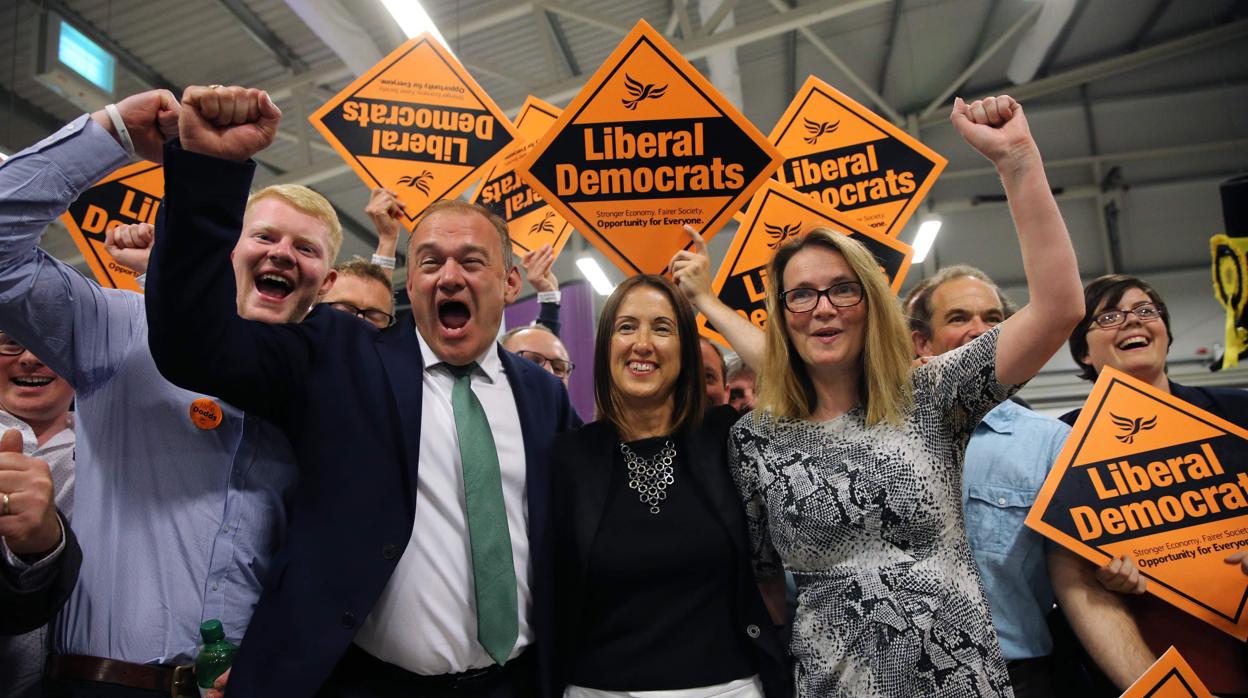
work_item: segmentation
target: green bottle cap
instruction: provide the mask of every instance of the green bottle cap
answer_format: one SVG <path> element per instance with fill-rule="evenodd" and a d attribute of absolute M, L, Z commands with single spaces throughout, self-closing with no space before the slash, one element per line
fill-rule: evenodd
<path fill-rule="evenodd" d="M 206 644 L 221 641 L 224 637 L 223 627 L 220 621 L 216 619 L 212 619 L 201 624 L 200 629 L 201 636 Z"/>

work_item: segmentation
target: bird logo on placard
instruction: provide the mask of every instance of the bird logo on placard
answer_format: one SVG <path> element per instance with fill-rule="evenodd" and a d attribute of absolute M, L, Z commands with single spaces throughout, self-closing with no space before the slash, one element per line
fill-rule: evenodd
<path fill-rule="evenodd" d="M 554 212 L 549 210 L 545 212 L 543 219 L 530 227 L 529 234 L 550 233 L 554 233 L 554 226 L 552 220 L 555 216 Z"/>
<path fill-rule="evenodd" d="M 805 142 L 812 145 L 822 136 L 836 131 L 839 126 L 839 120 L 833 123 L 813 121 L 808 118 L 804 119 L 807 132 L 812 135 L 804 138 Z"/>
<path fill-rule="evenodd" d="M 800 223 L 796 223 L 788 225 L 772 225 L 764 223 L 764 227 L 766 234 L 772 239 L 767 244 L 769 248 L 776 249 L 789 239 L 798 235 L 801 231 L 801 227 Z"/>
<path fill-rule="evenodd" d="M 626 98 L 621 100 L 626 109 L 635 110 L 638 104 L 643 101 L 649 99 L 657 99 L 661 97 L 665 94 L 668 85 L 657 86 L 653 83 L 643 83 L 626 74 L 626 88 L 632 99 Z"/>
<path fill-rule="evenodd" d="M 1156 416 L 1147 419 L 1143 418 L 1134 418 L 1134 419 L 1123 417 L 1110 413 L 1111 418 L 1120 431 L 1126 432 L 1125 434 L 1115 435 L 1115 438 L 1126 444 L 1132 444 L 1136 435 L 1140 432 L 1153 429 L 1156 425 Z"/>
<path fill-rule="evenodd" d="M 398 184 L 412 187 L 427 195 L 429 194 L 429 187 L 434 178 L 433 173 L 426 169 L 416 176 L 404 176 L 398 179 Z"/>

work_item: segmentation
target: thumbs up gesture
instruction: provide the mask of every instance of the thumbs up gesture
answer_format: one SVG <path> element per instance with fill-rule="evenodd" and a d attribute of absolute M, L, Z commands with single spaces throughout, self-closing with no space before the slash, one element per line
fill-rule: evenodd
<path fill-rule="evenodd" d="M 54 501 L 54 491 L 48 464 L 42 460 L 24 455 L 21 432 L 8 429 L 0 439 L 0 535 L 13 553 L 21 555 L 41 555 L 53 550 L 60 542 L 61 528 Z"/>
<path fill-rule="evenodd" d="M 191 86 L 185 90 L 181 103 L 182 109 L 178 124 L 182 147 L 186 150 L 242 163 L 268 147 L 275 137 L 282 113 L 264 91 L 233 86 L 214 86 Z"/>

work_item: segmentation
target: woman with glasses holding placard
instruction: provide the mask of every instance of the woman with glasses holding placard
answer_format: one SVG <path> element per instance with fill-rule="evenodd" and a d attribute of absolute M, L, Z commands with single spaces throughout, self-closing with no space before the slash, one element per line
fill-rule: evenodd
<path fill-rule="evenodd" d="M 788 570 L 794 574 L 799 593 L 791 643 L 798 696 L 1008 696 L 1013 694 L 964 529 L 961 502 L 961 465 L 966 443 L 982 417 L 1046 364 L 1082 315 L 1081 288 L 1074 253 L 1020 105 L 1009 97 L 998 97 L 967 104 L 957 99 L 951 119 L 964 139 L 997 166 L 1015 222 L 1032 303 L 976 340 L 912 370 L 912 342 L 900 306 L 873 256 L 859 243 L 831 230 L 815 230 L 780 247 L 769 266 L 768 319 L 759 404 L 731 430 L 730 461 L 746 506 L 757 576 L 766 581 Z"/>
<path fill-rule="evenodd" d="M 1248 428 L 1248 392 L 1239 389 L 1186 386 L 1169 380 L 1166 361 L 1171 342 L 1171 318 L 1158 291 L 1138 277 L 1117 274 L 1098 277 L 1084 288 L 1086 314 L 1069 338 L 1069 349 L 1085 380 L 1095 381 L 1104 367 L 1111 367 L 1242 427 Z M 1147 582 L 1129 557 L 1115 558 L 1099 569 L 1071 553 L 1062 553 L 1051 573 L 1056 577 L 1066 575 L 1094 576 L 1109 591 L 1127 594 L 1123 599 L 1136 628 L 1113 634 L 1113 655 L 1123 665 L 1139 672 L 1172 645 L 1178 649 L 1212 692 L 1221 695 L 1248 695 L 1248 645 L 1147 593 Z M 1080 603 L 1095 603 L 1095 599 L 1078 598 L 1060 599 L 1073 626 L 1093 614 L 1083 614 Z M 1060 417 L 1072 426 L 1082 410 L 1074 410 Z M 1094 645 L 1085 647 L 1096 661 L 1106 657 Z M 1239 563 L 1237 556 L 1228 563 Z M 1087 586 L 1099 582 L 1088 580 Z"/>

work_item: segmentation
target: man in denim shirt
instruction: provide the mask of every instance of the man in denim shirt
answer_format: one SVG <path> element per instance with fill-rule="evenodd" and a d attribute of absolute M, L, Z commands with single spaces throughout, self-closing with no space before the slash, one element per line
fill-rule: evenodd
<path fill-rule="evenodd" d="M 1054 646 L 1045 619 L 1055 602 L 1048 572 L 1044 539 L 1024 526 L 1025 519 L 1070 430 L 1066 425 L 1007 400 L 988 413 L 973 433 L 964 458 L 963 493 L 967 534 L 984 584 L 998 638 L 1018 698 L 1055 695 L 1047 660 Z M 912 290 L 905 301 L 917 355 L 935 356 L 966 344 L 1006 318 L 1014 310 L 990 279 L 973 267 L 960 265 L 944 269 Z"/>

